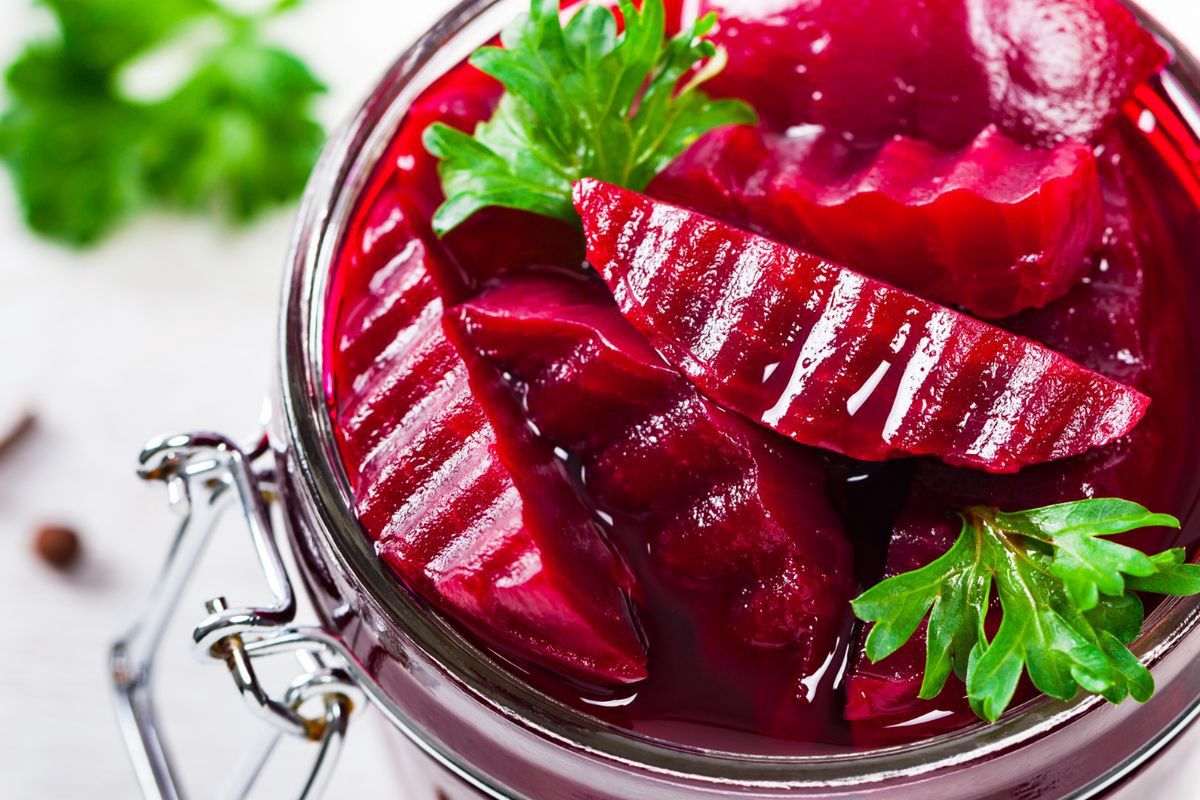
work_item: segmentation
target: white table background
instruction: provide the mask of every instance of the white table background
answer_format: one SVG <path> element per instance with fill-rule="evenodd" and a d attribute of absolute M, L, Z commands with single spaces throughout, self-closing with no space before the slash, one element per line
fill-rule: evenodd
<path fill-rule="evenodd" d="M 0 655 L 0 796 L 18 798 L 132 798 L 136 788 L 113 722 L 105 665 L 108 645 L 137 610 L 159 568 L 172 524 L 160 485 L 143 485 L 132 474 L 139 445 L 156 433 L 208 428 L 239 435 L 253 430 L 274 363 L 278 284 L 293 211 L 283 210 L 249 231 L 226 231 L 210 222 L 160 215 L 138 221 L 95 251 L 80 254 L 37 240 L 23 229 L 6 176 L 0 179 L 0 428 L 14 409 L 26 404 L 39 415 L 39 428 L 0 464 L 0 609 L 4 648 Z M 160 706 L 185 776 L 209 797 L 226 786 L 228 767 L 255 731 L 222 668 L 193 662 L 187 652 L 187 626 L 200 617 L 202 599 L 223 592 L 235 603 L 262 597 L 255 569 L 237 536 L 223 536 L 211 548 L 209 565 L 185 599 L 184 612 L 163 659 Z M 398 52 L 453 3 L 448 0 L 311 0 L 273 27 L 274 38 L 300 52 L 331 88 L 321 104 L 321 116 L 330 126 L 346 118 Z M 353 725 L 347 751 L 330 793 L 332 797 L 414 797 L 399 786 L 376 721 Z M 84 536 L 87 557 L 75 575 L 61 576 L 44 567 L 29 552 L 33 527 L 53 520 L 76 526 Z M 1137 796 L 1172 800 L 1195 797 L 1200 780 L 1200 731 L 1193 731 L 1187 743 L 1173 750 L 1163 786 Z M 3 0 L 0 9 L 0 62 L 7 63 L 30 34 L 50 27 L 45 13 L 25 0 Z M 1200 49 L 1200 8 L 1194 0 L 1143 0 L 1143 4 Z"/>

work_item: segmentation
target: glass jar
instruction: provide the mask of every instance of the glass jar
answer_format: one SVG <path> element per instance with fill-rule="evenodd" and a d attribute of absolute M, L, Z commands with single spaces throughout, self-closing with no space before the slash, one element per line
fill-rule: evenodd
<path fill-rule="evenodd" d="M 1133 649 L 1154 671 L 1158 689 L 1151 702 L 1113 706 L 1091 696 L 1070 703 L 1032 700 L 991 726 L 983 724 L 909 745 L 831 755 L 791 757 L 722 753 L 658 741 L 603 723 L 538 692 L 463 637 L 394 579 L 358 525 L 334 443 L 323 383 L 323 328 L 331 262 L 355 201 L 411 101 L 434 79 L 466 56 L 524 7 L 526 0 L 465 0 L 418 40 L 397 62 L 354 118 L 330 143 L 311 180 L 293 241 L 283 301 L 280 360 L 267 438 L 245 450 L 212 433 L 158 439 L 143 454 L 143 476 L 167 481 L 186 519 L 146 617 L 113 651 L 118 706 L 144 790 L 149 796 L 176 797 L 178 791 L 155 727 L 147 689 L 162 623 L 222 501 L 239 500 L 274 596 L 271 605 L 231 610 L 218 597 L 195 632 L 197 649 L 226 663 L 249 704 L 285 731 L 319 742 L 306 792 L 319 790 L 357 702 L 370 701 L 401 734 L 406 780 L 433 798 L 569 798 L 662 800 L 685 797 L 876 797 L 880 791 L 941 797 L 1082 797 L 1100 794 L 1124 781 L 1163 749 L 1200 713 L 1200 598 L 1171 599 L 1155 609 Z M 1164 95 L 1185 120 L 1200 120 L 1200 66 L 1158 24 L 1142 15 L 1144 23 L 1175 50 L 1176 58 L 1164 80 Z M 255 660 L 283 651 L 298 652 L 302 675 L 283 695 L 273 696 L 256 680 Z M 305 588 L 322 621 L 320 628 L 295 625 L 295 596 L 276 538 L 290 544 Z M 284 524 L 274 531 L 267 501 L 276 497 Z"/>

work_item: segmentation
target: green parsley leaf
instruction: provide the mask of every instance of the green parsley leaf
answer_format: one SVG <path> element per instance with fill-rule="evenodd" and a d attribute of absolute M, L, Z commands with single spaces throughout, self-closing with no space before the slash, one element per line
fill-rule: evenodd
<path fill-rule="evenodd" d="M 244 220 L 300 194 L 324 138 L 311 113 L 312 101 L 324 89 L 300 60 L 259 40 L 259 21 L 295 4 L 293 0 L 282 0 L 257 14 L 239 15 L 212 0 L 44 0 L 59 19 L 59 38 L 31 43 L 5 73 L 10 102 L 0 117 L 0 156 L 12 175 L 28 225 L 42 235 L 79 247 L 95 243 L 138 212 L 157 204 L 189 210 L 221 209 L 230 219 Z M 168 96 L 153 102 L 137 102 L 120 92 L 118 76 L 123 68 L 147 52 L 168 46 L 191 24 L 205 20 L 216 23 L 226 38 L 205 53 L 193 74 Z"/>
<path fill-rule="evenodd" d="M 1187 553 L 1181 548 L 1176 548 L 1150 557 L 1159 569 L 1154 573 L 1149 575 L 1129 578 L 1126 582 L 1129 588 L 1139 591 L 1175 596 L 1185 596 L 1200 594 L 1200 565 L 1184 563 Z"/>
<path fill-rule="evenodd" d="M 1178 527 L 1178 521 L 1168 515 L 1152 514 L 1137 504 L 1117 499 L 1099 499 L 1081 503 L 1066 503 L 1013 514 L 996 513 L 994 517 L 997 526 L 1052 544 L 1056 550 L 1050 571 L 1062 580 L 1070 597 L 1082 611 L 1095 607 L 1100 592 L 1110 596 L 1118 596 L 1124 593 L 1124 575 L 1145 577 L 1158 572 L 1156 565 L 1141 551 L 1098 538 L 1138 528 L 1154 526 Z"/>
<path fill-rule="evenodd" d="M 1098 694 L 1115 703 L 1130 696 L 1142 703 L 1153 693 L 1153 678 L 1126 646 L 1139 634 L 1145 610 L 1133 590 L 1179 595 L 1200 594 L 1200 566 L 1184 563 L 1184 551 L 1176 549 L 1150 556 L 1100 537 L 1151 526 L 1179 527 L 1177 520 L 1124 500 L 1094 499 L 1014 513 L 979 507 L 962 511 L 963 530 L 947 552 L 925 567 L 883 580 L 852 602 L 857 617 L 873 624 L 865 643 L 866 657 L 877 662 L 901 648 L 928 617 L 925 673 L 919 696 L 927 699 L 939 695 L 952 671 L 965 681 L 970 705 L 983 720 L 995 721 L 1010 704 L 1023 672 L 1040 692 L 1068 701 L 1080 690 Z M 999 600 L 999 626 L 989 639 L 984 626 L 994 597 Z"/>
<path fill-rule="evenodd" d="M 92 87 L 86 80 L 77 80 L 80 67 L 66 57 L 60 45 L 32 46 L 8 71 L 9 92 L 17 99 L 0 120 L 0 154 L 10 169 L 29 226 L 44 235 L 72 245 L 86 245 L 104 236 L 147 201 L 141 144 L 145 124 L 143 110 Z"/>
<path fill-rule="evenodd" d="M 501 81 L 506 90 L 492 119 L 477 126 L 473 136 L 440 123 L 425 131 L 425 147 L 441 161 L 439 172 L 447 199 L 434 216 L 433 227 L 442 235 L 484 207 L 499 206 L 521 209 L 570 222 L 578 221 L 571 200 L 571 182 L 583 177 L 594 177 L 640 191 L 673 159 L 705 133 L 722 126 L 755 122 L 754 111 L 741 101 L 711 99 L 696 88 L 723 66 L 714 45 L 703 38 L 717 22 L 711 13 L 675 37 L 665 40 L 665 15 L 662 0 L 646 0 L 639 11 L 630 0 L 620 0 L 618 9 L 584 5 L 563 27 L 557 0 L 531 0 L 529 13 L 519 17 L 501 34 L 502 47 L 483 47 L 472 56 L 470 63 Z M 679 82 L 702 62 L 706 62 L 684 86 Z M 615 12 L 624 20 L 626 30 L 618 35 Z"/>
<path fill-rule="evenodd" d="M 1144 609 L 1141 599 L 1135 594 L 1125 594 L 1117 597 L 1108 597 L 1102 596 L 1096 606 L 1085 612 L 1085 616 L 1095 630 L 1109 632 L 1125 645 L 1134 641 L 1140 633 L 1144 615 Z"/>
<path fill-rule="evenodd" d="M 323 86 L 300 60 L 285 52 L 265 45 L 251 37 L 240 37 L 213 51 L 186 83 L 156 108 L 156 135 L 147 147 L 147 181 L 156 198 L 186 210 L 202 210 L 213 206 L 235 221 L 248 221 L 267 208 L 300 195 L 325 138 L 320 125 L 296 109 L 304 109 Z"/>
<path fill-rule="evenodd" d="M 78 64 L 103 72 L 112 70 L 178 31 L 184 24 L 220 7 L 215 0 L 41 0 L 56 16 L 60 26 L 64 49 Z"/>

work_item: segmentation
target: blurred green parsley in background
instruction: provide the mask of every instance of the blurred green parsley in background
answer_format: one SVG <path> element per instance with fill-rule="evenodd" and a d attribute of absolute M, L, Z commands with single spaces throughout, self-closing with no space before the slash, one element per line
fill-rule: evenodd
<path fill-rule="evenodd" d="M 325 137 L 312 114 L 313 100 L 325 89 L 300 59 L 261 40 L 262 22 L 297 5 L 300 0 L 279 0 L 255 13 L 238 13 L 213 0 L 40 0 L 57 18 L 60 36 L 32 42 L 6 71 L 7 101 L 0 120 L 0 157 L 9 167 L 29 227 L 48 238 L 81 247 L 96 243 L 136 213 L 153 206 L 200 212 L 219 212 L 234 223 L 250 220 L 266 209 L 299 196 Z M 188 74 L 163 96 L 148 100 L 131 96 L 122 86 L 127 71 L 143 58 L 182 47 L 187 33 L 203 26 L 213 35 Z"/>

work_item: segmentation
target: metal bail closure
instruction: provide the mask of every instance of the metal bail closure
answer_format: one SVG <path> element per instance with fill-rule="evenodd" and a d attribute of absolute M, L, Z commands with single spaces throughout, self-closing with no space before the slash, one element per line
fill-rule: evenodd
<path fill-rule="evenodd" d="M 323 790 L 342 745 L 350 714 L 364 699 L 353 674 L 362 671 L 338 636 L 320 628 L 293 625 L 297 606 L 292 583 L 282 558 L 268 511 L 267 498 L 273 496 L 271 472 L 253 470 L 253 462 L 268 453 L 265 435 L 247 452 L 219 433 L 190 433 L 152 440 L 141 453 L 139 476 L 166 483 L 170 507 L 182 519 L 163 568 L 143 612 L 126 636 L 114 643 L 111 654 L 112 677 L 118 720 L 144 796 L 164 800 L 184 798 L 159 730 L 151 695 L 153 665 L 166 628 L 220 513 L 231 504 L 238 503 L 272 598 L 263 606 L 230 607 L 223 596 L 206 602 L 207 615 L 192 632 L 197 655 L 225 663 L 236 687 L 253 712 L 273 725 L 267 744 L 246 769 L 237 797 L 247 797 L 283 733 L 318 743 L 300 798 L 316 798 Z M 259 658 L 284 653 L 295 655 L 300 675 L 278 696 L 272 695 L 259 680 L 253 663 Z"/>

